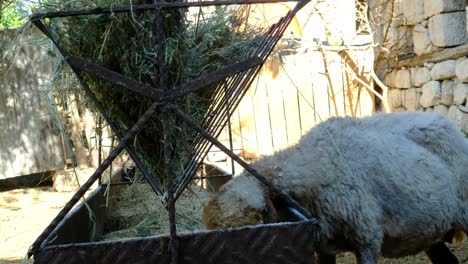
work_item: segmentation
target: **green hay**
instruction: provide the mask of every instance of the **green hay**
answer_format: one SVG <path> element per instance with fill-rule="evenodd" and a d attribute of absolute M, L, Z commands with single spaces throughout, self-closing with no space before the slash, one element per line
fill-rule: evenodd
<path fill-rule="evenodd" d="M 122 14 L 81 16 L 65 18 L 54 18 L 46 21 L 59 41 L 70 53 L 157 88 L 159 88 L 159 75 L 157 46 L 154 11 Z M 228 7 L 217 7 L 209 12 L 205 9 L 201 9 L 196 21 L 189 23 L 183 9 L 174 9 L 163 11 L 165 24 L 163 33 L 166 45 L 165 61 L 167 65 L 168 84 L 170 88 L 209 73 L 213 71 L 246 58 L 245 54 L 257 47 L 262 39 L 252 26 L 248 32 L 238 30 L 241 23 L 238 8 Z M 124 88 L 86 74 L 86 81 L 113 120 L 115 120 L 125 134 L 151 104 L 151 100 Z M 155 175 L 160 185 L 164 185 L 163 146 L 162 135 L 161 112 L 156 112 L 145 128 L 136 137 L 133 143 L 144 162 Z M 170 119 L 174 153 L 174 167 L 176 175 L 181 175 L 183 163 L 189 160 L 190 148 L 196 133 L 176 120 Z M 174 101 L 175 104 L 197 121 L 202 121 L 212 103 L 214 84 L 197 92 Z M 131 4 L 151 3 L 153 1 L 118 1 L 101 0 L 97 1 L 50 1 L 42 7 L 42 12 L 48 11 L 116 6 Z M 76 81 L 57 81 L 59 98 L 67 98 L 66 94 L 77 90 Z M 57 77 L 69 80 L 70 72 L 62 72 Z M 86 102 L 91 109 L 93 104 Z"/>

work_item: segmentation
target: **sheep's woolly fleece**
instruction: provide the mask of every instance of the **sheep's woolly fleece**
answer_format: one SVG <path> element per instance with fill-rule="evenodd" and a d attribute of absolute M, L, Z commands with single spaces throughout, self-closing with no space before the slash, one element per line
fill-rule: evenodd
<path fill-rule="evenodd" d="M 327 242 L 336 241 L 337 237 L 355 247 L 365 250 L 381 251 L 384 256 L 396 257 L 415 253 L 430 246 L 441 239 L 454 226 L 468 231 L 468 183 L 466 164 L 468 164 L 468 142 L 458 129 L 447 119 L 440 115 L 432 113 L 400 113 L 398 114 L 382 114 L 363 119 L 351 118 L 334 118 L 320 124 L 303 137 L 297 145 L 260 160 L 253 165 L 260 173 L 269 178 L 278 186 L 295 197 L 320 220 L 322 249 L 337 252 Z M 236 178 L 210 202 L 218 215 L 210 215 L 210 210 L 205 208 L 204 219 L 209 219 L 220 226 L 225 226 L 221 222 L 227 220 L 232 223 L 245 221 L 242 219 L 222 218 L 227 215 L 232 215 L 231 210 L 241 211 L 252 205 L 253 198 L 249 196 L 249 202 L 245 202 L 245 194 L 235 195 L 237 181 L 244 187 L 247 177 L 257 180 L 245 173 Z M 229 195 L 232 203 L 223 203 L 229 207 L 219 206 L 216 201 L 224 200 L 223 194 L 230 190 Z M 261 191 L 252 194 L 263 198 L 265 193 Z"/>

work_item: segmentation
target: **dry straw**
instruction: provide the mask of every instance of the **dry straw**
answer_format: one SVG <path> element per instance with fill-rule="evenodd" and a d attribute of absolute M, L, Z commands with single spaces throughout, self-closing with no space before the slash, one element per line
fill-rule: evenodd
<path fill-rule="evenodd" d="M 113 188 L 111 202 L 105 227 L 105 233 L 102 240 L 111 240 L 127 238 L 152 236 L 164 234 L 169 234 L 169 220 L 167 212 L 161 203 L 154 202 L 158 199 L 147 184 L 134 183 L 131 187 L 127 186 L 122 186 Z M 176 221 L 178 233 L 189 233 L 205 229 L 202 222 L 201 209 L 210 196 L 208 191 L 198 186 L 192 186 L 189 191 L 184 192 L 178 200 L 176 204 Z"/>

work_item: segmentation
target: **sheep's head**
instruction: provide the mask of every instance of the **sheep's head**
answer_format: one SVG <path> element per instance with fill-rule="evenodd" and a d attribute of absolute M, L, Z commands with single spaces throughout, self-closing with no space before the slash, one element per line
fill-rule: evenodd
<path fill-rule="evenodd" d="M 271 208 L 269 198 L 260 182 L 253 177 L 242 175 L 232 180 L 224 186 L 221 189 L 207 204 L 203 211 L 203 219 L 204 223 L 208 229 L 217 229 L 241 227 L 241 226 L 261 224 L 267 222 L 271 222 L 275 215 L 274 208 Z M 265 216 L 267 209 L 270 210 L 268 220 L 266 220 Z"/>

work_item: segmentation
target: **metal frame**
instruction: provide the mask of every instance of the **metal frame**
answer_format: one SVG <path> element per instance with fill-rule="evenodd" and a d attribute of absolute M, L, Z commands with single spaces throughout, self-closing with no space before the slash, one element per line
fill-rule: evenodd
<path fill-rule="evenodd" d="M 29 257 L 45 246 L 47 239 L 94 182 L 100 178 L 102 174 L 125 148 L 156 194 L 163 195 L 162 191 L 146 168 L 135 150 L 129 143 L 132 139 L 144 126 L 158 108 L 162 111 L 165 174 L 167 178 L 166 195 L 170 224 L 170 241 L 171 263 L 178 263 L 178 244 L 175 220 L 175 202 L 180 195 L 193 178 L 208 150 L 214 145 L 227 154 L 230 158 L 238 163 L 270 189 L 270 192 L 313 223 L 318 223 L 307 211 L 286 193 L 272 183 L 216 139 L 222 128 L 228 122 L 233 109 L 238 105 L 263 64 L 281 37 L 294 16 L 309 0 L 232 0 L 230 1 L 179 2 L 136 5 L 123 7 L 103 8 L 35 14 L 30 19 L 46 36 L 50 38 L 77 76 L 87 95 L 93 102 L 120 141 L 118 145 L 100 165 L 91 177 L 81 187 L 50 224 L 36 240 L 28 252 Z M 266 32 L 259 48 L 249 54 L 247 59 L 231 65 L 171 89 L 167 84 L 166 64 L 164 58 L 159 59 L 160 85 L 161 89 L 157 89 L 70 54 L 66 51 L 54 37 L 49 27 L 44 23 L 42 19 L 60 17 L 127 12 L 154 11 L 155 17 L 156 29 L 162 29 L 165 22 L 161 13 L 164 9 L 176 8 L 229 5 L 272 3 L 277 2 L 297 2 L 296 6 Z M 152 99 L 153 103 L 133 126 L 123 136 L 122 131 L 107 113 L 85 81 L 84 73 L 91 74 L 98 78 L 109 81 Z M 169 122 L 170 115 L 174 116 L 198 132 L 193 145 L 192 158 L 187 164 L 180 181 L 176 182 L 172 168 L 172 149 Z M 175 99 L 196 91 L 209 84 L 218 83 L 215 93 L 215 101 L 211 110 L 212 115 L 208 115 L 200 125 L 170 102 Z M 158 53 L 164 56 L 165 44 L 162 30 L 157 30 L 157 45 Z"/>
<path fill-rule="evenodd" d="M 316 241 L 315 237 L 318 227 L 311 220 L 291 223 L 271 224 L 245 227 L 237 229 L 229 229 L 195 233 L 178 236 L 180 263 L 189 264 L 256 264 L 261 263 L 284 264 L 315 264 L 314 252 Z M 167 264 L 171 263 L 170 240 L 167 236 L 159 236 L 134 239 L 73 244 L 65 244 L 49 246 L 45 248 L 40 248 L 34 257 L 35 263 L 53 264 L 112 263 L 149 263 Z M 248 247 L 246 241 L 250 243 Z"/>

